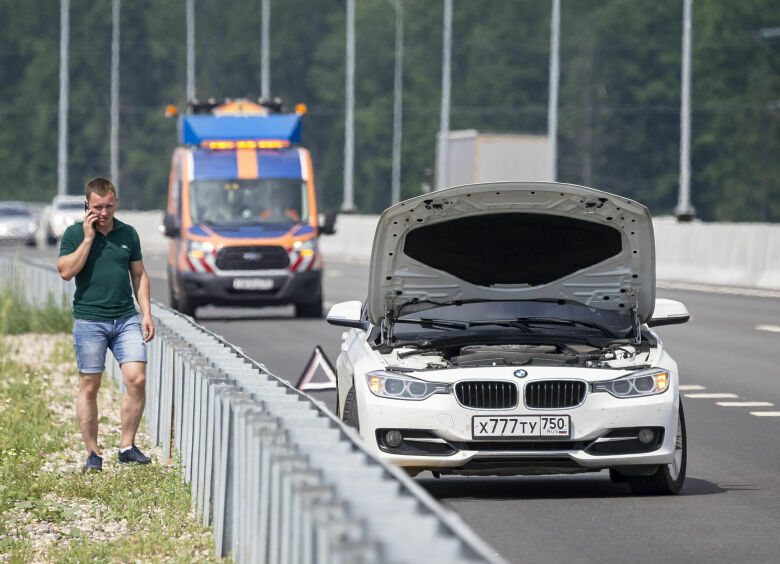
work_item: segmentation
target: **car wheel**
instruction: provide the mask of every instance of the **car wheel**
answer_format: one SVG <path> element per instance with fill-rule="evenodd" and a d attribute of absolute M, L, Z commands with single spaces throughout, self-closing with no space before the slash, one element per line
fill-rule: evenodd
<path fill-rule="evenodd" d="M 295 303 L 295 318 L 323 318 L 323 307 L 322 296 L 320 295 L 316 301 L 312 303 Z"/>
<path fill-rule="evenodd" d="M 356 392 L 354 386 L 349 390 L 345 399 L 343 414 L 342 420 L 348 425 L 353 427 L 359 431 L 359 421 L 357 404 L 356 399 Z"/>
<path fill-rule="evenodd" d="M 53 246 L 57 244 L 57 237 L 51 234 L 47 234 L 47 243 L 49 246 Z"/>
<path fill-rule="evenodd" d="M 676 438 L 675 443 L 674 459 L 672 463 L 660 466 L 657 472 L 649 476 L 639 477 L 627 477 L 629 486 L 633 493 L 641 495 L 666 495 L 679 493 L 685 479 L 687 464 L 687 444 L 685 422 L 682 403 L 680 403 Z"/>
<path fill-rule="evenodd" d="M 625 483 L 629 480 L 626 476 L 615 470 L 610 468 L 609 473 L 610 480 L 614 483 Z"/>

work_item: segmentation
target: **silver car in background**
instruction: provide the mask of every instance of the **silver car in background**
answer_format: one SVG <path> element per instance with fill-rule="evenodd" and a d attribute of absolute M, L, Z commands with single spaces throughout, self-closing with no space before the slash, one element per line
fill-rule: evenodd
<path fill-rule="evenodd" d="M 66 229 L 71 225 L 83 219 L 85 211 L 84 207 L 85 203 L 85 199 L 83 195 L 59 195 L 54 197 L 51 205 L 48 211 L 45 223 L 46 227 L 46 238 L 49 245 L 55 245 Z"/>
<path fill-rule="evenodd" d="M 22 242 L 29 246 L 36 247 L 36 234 L 38 227 L 37 219 L 27 204 L 20 202 L 0 202 L 0 243 L 18 243 Z"/>

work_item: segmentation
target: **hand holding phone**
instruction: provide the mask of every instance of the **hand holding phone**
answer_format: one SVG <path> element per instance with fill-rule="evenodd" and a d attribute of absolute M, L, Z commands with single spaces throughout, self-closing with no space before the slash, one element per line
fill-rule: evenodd
<path fill-rule="evenodd" d="M 95 235 L 95 229 L 94 225 L 97 220 L 97 215 L 93 211 L 89 209 L 89 205 L 88 202 L 85 202 L 85 214 L 83 224 L 83 228 L 85 239 L 93 239 Z"/>

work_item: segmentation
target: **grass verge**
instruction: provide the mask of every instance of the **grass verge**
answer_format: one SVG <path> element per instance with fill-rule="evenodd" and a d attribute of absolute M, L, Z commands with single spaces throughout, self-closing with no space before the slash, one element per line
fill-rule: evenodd
<path fill-rule="evenodd" d="M 138 445 L 153 457 L 154 463 L 143 467 L 119 467 L 116 461 L 116 450 L 119 434 L 119 392 L 105 379 L 99 396 L 100 430 L 104 461 L 104 473 L 83 475 L 80 470 L 86 456 L 73 412 L 77 377 L 69 335 L 38 335 L 0 336 L 0 562 L 42 562 L 225 562 L 215 557 L 212 531 L 199 525 L 190 508 L 190 489 L 181 481 L 178 466 L 159 463 L 159 450 L 149 447 L 147 435 L 139 432 Z"/>
<path fill-rule="evenodd" d="M 52 295 L 48 296 L 45 305 L 41 306 L 30 305 L 23 297 L 19 283 L 15 282 L 0 285 L 0 335 L 35 333 L 52 333 L 71 332 L 73 324 L 72 309 L 68 304 L 58 303 Z"/>

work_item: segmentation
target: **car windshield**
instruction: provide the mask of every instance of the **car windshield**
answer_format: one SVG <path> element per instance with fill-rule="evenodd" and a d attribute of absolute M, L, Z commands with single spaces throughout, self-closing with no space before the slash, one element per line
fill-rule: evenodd
<path fill-rule="evenodd" d="M 199 180 L 191 182 L 190 201 L 190 211 L 193 222 L 214 225 L 234 226 L 264 224 L 292 224 L 309 221 L 308 200 L 306 196 L 307 186 L 304 181 L 293 179 L 244 179 L 240 180 L 226 179 L 224 180 Z"/>
<path fill-rule="evenodd" d="M 84 211 L 84 201 L 76 201 L 74 202 L 62 202 L 57 205 L 57 210 L 68 211 Z"/>
<path fill-rule="evenodd" d="M 633 329 L 630 316 L 576 304 L 544 301 L 483 301 L 441 306 L 402 316 L 395 323 L 394 334 L 400 341 L 411 341 L 420 339 L 434 340 L 438 337 L 450 337 L 462 333 L 478 335 L 497 334 L 513 334 L 555 336 L 593 336 L 613 339 L 627 337 Z"/>
<path fill-rule="evenodd" d="M 28 217 L 32 214 L 30 211 L 24 208 L 18 207 L 0 207 L 0 216 L 7 217 Z"/>

